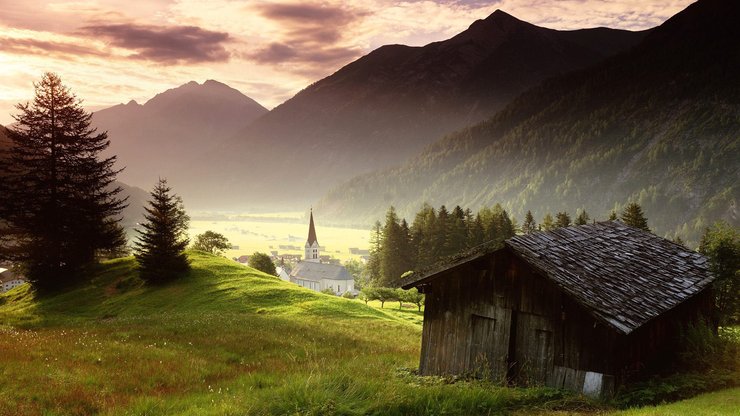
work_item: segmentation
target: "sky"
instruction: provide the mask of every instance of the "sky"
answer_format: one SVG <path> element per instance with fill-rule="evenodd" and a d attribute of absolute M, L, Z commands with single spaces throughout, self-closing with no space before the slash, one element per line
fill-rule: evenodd
<path fill-rule="evenodd" d="M 47 71 L 56 72 L 90 111 L 133 100 L 143 103 L 158 93 L 194 80 L 201 83 L 210 78 L 228 84 L 271 109 L 307 86 L 384 44 L 403 44 L 417 46 L 448 38 L 466 29 L 471 23 L 500 9 L 522 20 L 553 29 L 568 30 L 601 26 L 631 30 L 640 30 L 657 26 L 694 1 L 688 0 L 410 0 L 403 1 L 377 0 L 324 1 L 260 0 L 0 0 L 0 124 L 10 124 L 15 104 L 31 100 L 34 83 Z"/>

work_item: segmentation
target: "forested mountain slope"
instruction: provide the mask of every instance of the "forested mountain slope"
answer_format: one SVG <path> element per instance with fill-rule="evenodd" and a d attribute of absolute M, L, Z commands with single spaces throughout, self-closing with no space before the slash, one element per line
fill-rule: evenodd
<path fill-rule="evenodd" d="M 539 220 L 546 213 L 582 208 L 602 219 L 610 210 L 631 199 L 642 204 L 656 232 L 695 241 L 706 224 L 721 218 L 737 224 L 736 202 L 738 198 L 738 145 L 740 141 L 740 46 L 740 27 L 736 24 L 740 3 L 720 0 L 702 0 L 685 9 L 649 34 L 638 46 L 594 68 L 556 78 L 526 92 L 491 119 L 443 138 L 401 167 L 357 177 L 330 192 L 316 209 L 328 216 L 356 222 L 376 219 L 392 203 L 406 216 L 418 209 L 422 202 L 477 207 L 500 202 L 520 219 L 529 208 Z"/>
<path fill-rule="evenodd" d="M 224 203 L 228 195 L 236 205 L 263 203 L 306 202 L 339 183 L 357 174 L 395 165 L 412 156 L 442 135 L 491 116 L 519 93 L 549 77 L 592 65 L 639 42 L 646 33 L 601 28 L 570 31 L 559 31 L 535 26 L 497 10 L 485 19 L 474 22 L 468 29 L 450 39 L 420 47 L 386 45 L 347 65 L 332 75 L 313 84 L 250 125 L 223 146 L 220 152 L 206 154 L 194 168 L 191 182 L 201 188 L 207 186 L 211 196 Z M 251 172 L 264 172 L 258 180 L 251 179 Z M 222 169 L 209 169 L 216 162 Z"/>

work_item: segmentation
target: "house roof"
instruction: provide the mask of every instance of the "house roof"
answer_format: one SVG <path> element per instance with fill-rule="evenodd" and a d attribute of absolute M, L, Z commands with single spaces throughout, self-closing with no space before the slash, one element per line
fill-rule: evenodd
<path fill-rule="evenodd" d="M 11 270 L 3 268 L 0 268 L 0 283 L 4 283 L 18 279 L 19 280 L 24 280 L 25 282 L 25 278 L 12 272 Z"/>
<path fill-rule="evenodd" d="M 628 334 L 657 316 L 669 310 L 703 290 L 714 278 L 709 271 L 709 265 L 705 257 L 684 247 L 650 233 L 628 226 L 616 221 L 561 228 L 547 232 L 538 232 L 511 238 L 504 243 L 507 248 L 553 282 L 597 318 L 624 334 Z M 496 250 L 483 250 L 451 263 L 442 269 L 401 282 L 405 288 L 416 286 L 445 271 Z"/>
<path fill-rule="evenodd" d="M 294 267 L 290 274 L 290 277 L 306 280 L 319 281 L 323 279 L 336 280 L 353 280 L 353 278 L 346 269 L 345 267 L 338 265 L 301 261 Z"/>

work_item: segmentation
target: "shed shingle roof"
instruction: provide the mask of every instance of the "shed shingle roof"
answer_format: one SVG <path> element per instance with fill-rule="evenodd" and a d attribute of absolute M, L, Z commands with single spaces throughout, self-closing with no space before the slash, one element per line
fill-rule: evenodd
<path fill-rule="evenodd" d="M 628 334 L 655 317 L 669 310 L 703 290 L 713 280 L 706 257 L 650 233 L 628 226 L 616 221 L 610 221 L 586 225 L 561 228 L 547 232 L 540 232 L 514 237 L 505 241 L 505 246 L 551 280 L 599 319 L 624 334 Z M 404 287 L 414 286 L 433 275 L 416 277 L 413 282 L 405 282 Z M 479 252 L 473 258 L 481 257 Z"/>

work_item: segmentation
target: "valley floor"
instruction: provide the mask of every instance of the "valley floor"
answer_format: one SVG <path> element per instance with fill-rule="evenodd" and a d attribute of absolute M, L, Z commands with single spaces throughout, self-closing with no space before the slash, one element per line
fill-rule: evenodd
<path fill-rule="evenodd" d="M 54 297 L 36 299 L 26 285 L 0 295 L 0 415 L 122 415 L 126 414 L 245 415 L 291 414 L 312 415 L 416 415 L 527 414 L 566 409 L 605 413 L 604 406 L 548 389 L 519 389 L 498 387 L 487 383 L 459 382 L 452 384 L 442 378 L 422 378 L 412 375 L 418 363 L 422 319 L 416 311 L 397 310 L 399 304 L 387 303 L 384 310 L 355 301 L 309 291 L 218 257 L 191 252 L 193 271 L 181 281 L 162 287 L 145 287 L 135 274 L 135 262 L 130 258 L 107 262 L 96 270 L 91 284 Z M 723 414 L 728 409 L 737 409 L 737 389 L 666 406 L 623 414 Z M 691 408 L 713 405 L 716 413 L 695 413 Z"/>

